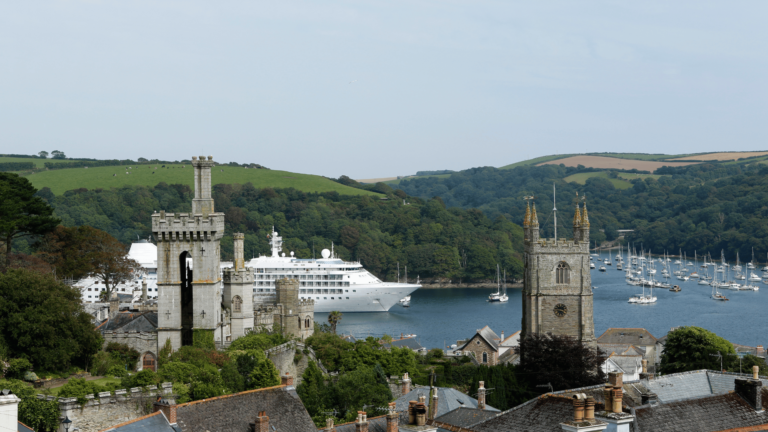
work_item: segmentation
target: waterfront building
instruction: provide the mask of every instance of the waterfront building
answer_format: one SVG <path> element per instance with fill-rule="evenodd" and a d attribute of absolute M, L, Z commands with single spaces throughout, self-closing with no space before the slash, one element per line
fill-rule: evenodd
<path fill-rule="evenodd" d="M 539 237 L 539 223 L 534 202 L 533 208 L 527 205 L 524 222 L 524 271 L 522 337 L 547 334 L 565 335 L 595 347 L 595 340 L 593 318 L 593 300 L 589 262 L 589 233 L 590 225 L 585 202 L 582 213 L 577 202 L 573 223 L 573 238 L 569 240 L 562 238 L 543 239 Z"/>

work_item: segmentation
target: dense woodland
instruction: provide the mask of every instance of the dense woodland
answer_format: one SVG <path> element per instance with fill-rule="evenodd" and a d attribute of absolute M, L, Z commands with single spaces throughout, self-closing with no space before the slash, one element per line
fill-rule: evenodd
<path fill-rule="evenodd" d="M 718 260 L 723 249 L 728 260 L 735 260 L 737 251 L 743 261 L 751 259 L 753 247 L 758 261 L 765 262 L 768 251 L 768 177 L 768 166 L 758 163 L 746 164 L 706 163 L 677 168 L 662 167 L 655 174 L 666 174 L 657 180 L 651 178 L 632 180 L 633 187 L 619 191 L 605 178 L 591 178 L 583 185 L 562 181 L 569 175 L 589 169 L 550 165 L 538 167 L 525 166 L 507 170 L 492 168 L 477 168 L 456 173 L 447 178 L 404 179 L 399 185 L 407 194 L 424 198 L 440 196 L 447 205 L 465 208 L 479 208 L 490 218 L 502 217 L 521 224 L 525 207 L 524 195 L 535 195 L 542 235 L 553 236 L 552 199 L 552 185 L 557 184 L 558 232 L 559 237 L 571 236 L 571 222 L 577 197 L 586 195 L 591 223 L 591 238 L 600 242 L 617 238 L 617 229 L 635 229 L 634 233 L 627 236 L 626 241 L 659 254 L 666 251 L 677 255 L 679 248 L 691 258 L 696 250 L 700 256 L 708 252 Z"/>
<path fill-rule="evenodd" d="M 339 256 L 347 260 L 359 260 L 370 272 L 388 280 L 396 279 L 398 262 L 402 275 L 407 264 L 409 277 L 434 278 L 468 281 L 488 280 L 494 277 L 497 262 L 512 277 L 519 277 L 521 270 L 522 228 L 501 217 L 490 218 L 477 209 L 446 208 L 441 199 L 424 200 L 408 198 L 405 205 L 403 199 L 391 192 L 380 199 L 366 196 L 343 196 L 336 193 L 305 193 L 290 189 L 257 189 L 250 185 L 214 185 L 215 210 L 226 213 L 226 234 L 222 242 L 223 259 L 232 259 L 232 232 L 244 232 L 246 255 L 269 254 L 268 236 L 273 226 L 284 239 L 284 252 L 292 251 L 300 258 L 319 257 L 322 249 L 332 247 Z M 88 225 L 106 231 L 125 243 L 151 235 L 151 216 L 154 211 L 189 212 L 194 192 L 187 186 L 161 184 L 154 187 L 136 186 L 110 190 L 74 190 L 57 197 L 45 188 L 38 193 L 56 209 L 56 214 L 66 226 Z"/>

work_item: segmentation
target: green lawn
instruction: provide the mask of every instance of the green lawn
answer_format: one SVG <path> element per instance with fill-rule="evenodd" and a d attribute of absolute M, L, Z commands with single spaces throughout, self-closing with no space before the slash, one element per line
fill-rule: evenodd
<path fill-rule="evenodd" d="M 37 168 L 44 168 L 44 163 L 47 162 L 55 163 L 72 162 L 76 160 L 65 160 L 55 159 L 23 158 L 0 156 L 0 163 L 13 162 L 33 162 Z"/>
<path fill-rule="evenodd" d="M 90 189 L 120 187 L 128 185 L 136 185 L 153 186 L 161 182 L 172 184 L 186 184 L 193 187 L 193 173 L 191 165 L 166 165 L 167 168 L 161 168 L 162 164 L 155 165 L 136 165 L 129 169 L 125 166 L 117 166 L 52 170 L 35 173 L 27 177 L 36 188 L 49 187 L 55 195 L 59 195 L 66 191 L 81 188 Z M 242 184 L 250 182 L 257 188 L 293 188 L 307 192 L 336 192 L 347 195 L 362 195 L 381 196 L 379 194 L 342 185 L 320 176 L 294 173 L 283 171 L 259 169 L 246 169 L 242 167 L 217 166 L 212 169 L 212 184 Z"/>
<path fill-rule="evenodd" d="M 409 180 L 419 178 L 426 178 L 431 177 L 442 178 L 446 178 L 450 177 L 451 174 L 439 174 L 441 175 L 437 175 L 415 176 L 411 176 L 406 178 L 388 181 L 384 183 L 392 187 L 395 186 L 399 185 L 401 181 L 405 180 Z"/>
<path fill-rule="evenodd" d="M 102 378 L 101 378 L 88 382 L 95 382 L 95 383 L 103 386 L 108 384 L 115 383 L 119 383 L 122 381 L 118 378 L 106 377 Z M 53 395 L 58 395 L 59 391 L 61 390 L 63 386 L 58 386 L 60 387 L 55 387 L 49 389 Z"/>

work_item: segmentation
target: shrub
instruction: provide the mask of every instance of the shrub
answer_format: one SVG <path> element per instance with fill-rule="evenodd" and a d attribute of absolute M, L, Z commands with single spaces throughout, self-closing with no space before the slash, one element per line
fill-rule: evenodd
<path fill-rule="evenodd" d="M 0 389 L 8 389 L 21 399 L 18 409 L 18 420 L 35 430 L 41 431 L 48 430 L 50 431 L 57 430 L 60 424 L 59 415 L 59 406 L 57 401 L 50 401 L 37 399 L 36 395 L 37 391 L 33 388 L 22 381 L 14 379 L 6 380 L 0 379 Z"/>
<path fill-rule="evenodd" d="M 277 346 L 290 341 L 278 333 L 272 334 L 261 332 L 252 332 L 233 341 L 228 349 L 229 351 L 244 350 L 250 350 L 255 349 L 264 351 L 276 346 Z"/>
<path fill-rule="evenodd" d="M 167 363 L 160 368 L 159 375 L 162 381 L 170 381 L 175 383 L 178 382 L 187 384 L 191 383 L 193 378 L 197 372 L 198 368 L 192 364 L 175 361 Z"/>
<path fill-rule="evenodd" d="M 109 386 L 102 386 L 93 381 L 88 381 L 84 378 L 79 379 L 70 379 L 59 391 L 58 396 L 61 398 L 76 397 L 80 404 L 85 404 L 86 402 L 85 396 L 89 394 L 97 395 L 97 393 L 114 390 Z"/>
<path fill-rule="evenodd" d="M 146 387 L 151 385 L 155 385 L 159 383 L 159 379 L 157 374 L 153 371 L 149 369 L 144 369 L 136 374 L 124 377 L 121 381 L 121 385 L 123 388 L 142 387 Z"/>
<path fill-rule="evenodd" d="M 114 359 L 119 361 L 129 368 L 131 370 L 133 370 L 138 361 L 140 354 L 137 350 L 125 344 L 110 342 L 105 349 Z"/>
<path fill-rule="evenodd" d="M 6 378 L 23 380 L 26 373 L 32 368 L 32 364 L 28 360 L 21 358 L 17 359 L 12 359 L 8 362 L 9 366 L 5 374 Z"/>
<path fill-rule="evenodd" d="M 110 367 L 110 369 L 106 372 L 106 376 L 111 376 L 115 377 L 120 378 L 124 377 L 128 375 L 128 373 L 125 368 L 118 365 L 117 365 Z"/>

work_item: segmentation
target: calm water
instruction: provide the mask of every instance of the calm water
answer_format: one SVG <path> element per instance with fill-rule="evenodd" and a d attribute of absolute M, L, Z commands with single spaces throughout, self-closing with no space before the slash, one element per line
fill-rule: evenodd
<path fill-rule="evenodd" d="M 725 303 L 710 299 L 711 287 L 702 285 L 693 280 L 686 282 L 670 279 L 670 284 L 681 284 L 682 292 L 674 293 L 664 289 L 653 289 L 658 302 L 652 305 L 638 305 L 627 303 L 628 297 L 641 292 L 641 288 L 626 284 L 624 272 L 616 270 L 615 261 L 613 266 L 607 266 L 607 273 L 592 270 L 592 285 L 598 287 L 594 291 L 594 324 L 597 337 L 609 327 L 640 327 L 648 329 L 654 336 L 661 337 L 674 326 L 691 325 L 703 327 L 735 343 L 754 346 L 768 344 L 759 337 L 768 331 L 768 323 L 762 314 L 768 301 L 768 285 L 757 283 L 760 291 L 721 291 L 731 300 Z M 417 334 L 421 345 L 428 348 L 443 347 L 470 336 L 487 324 L 498 334 L 503 330 L 506 336 L 520 329 L 522 316 L 521 289 L 508 289 L 509 303 L 487 303 L 486 299 L 493 289 L 422 289 L 413 293 L 410 309 L 395 305 L 388 313 L 345 313 L 337 331 L 358 337 L 409 334 Z M 327 314 L 315 314 L 316 321 L 327 321 Z"/>

